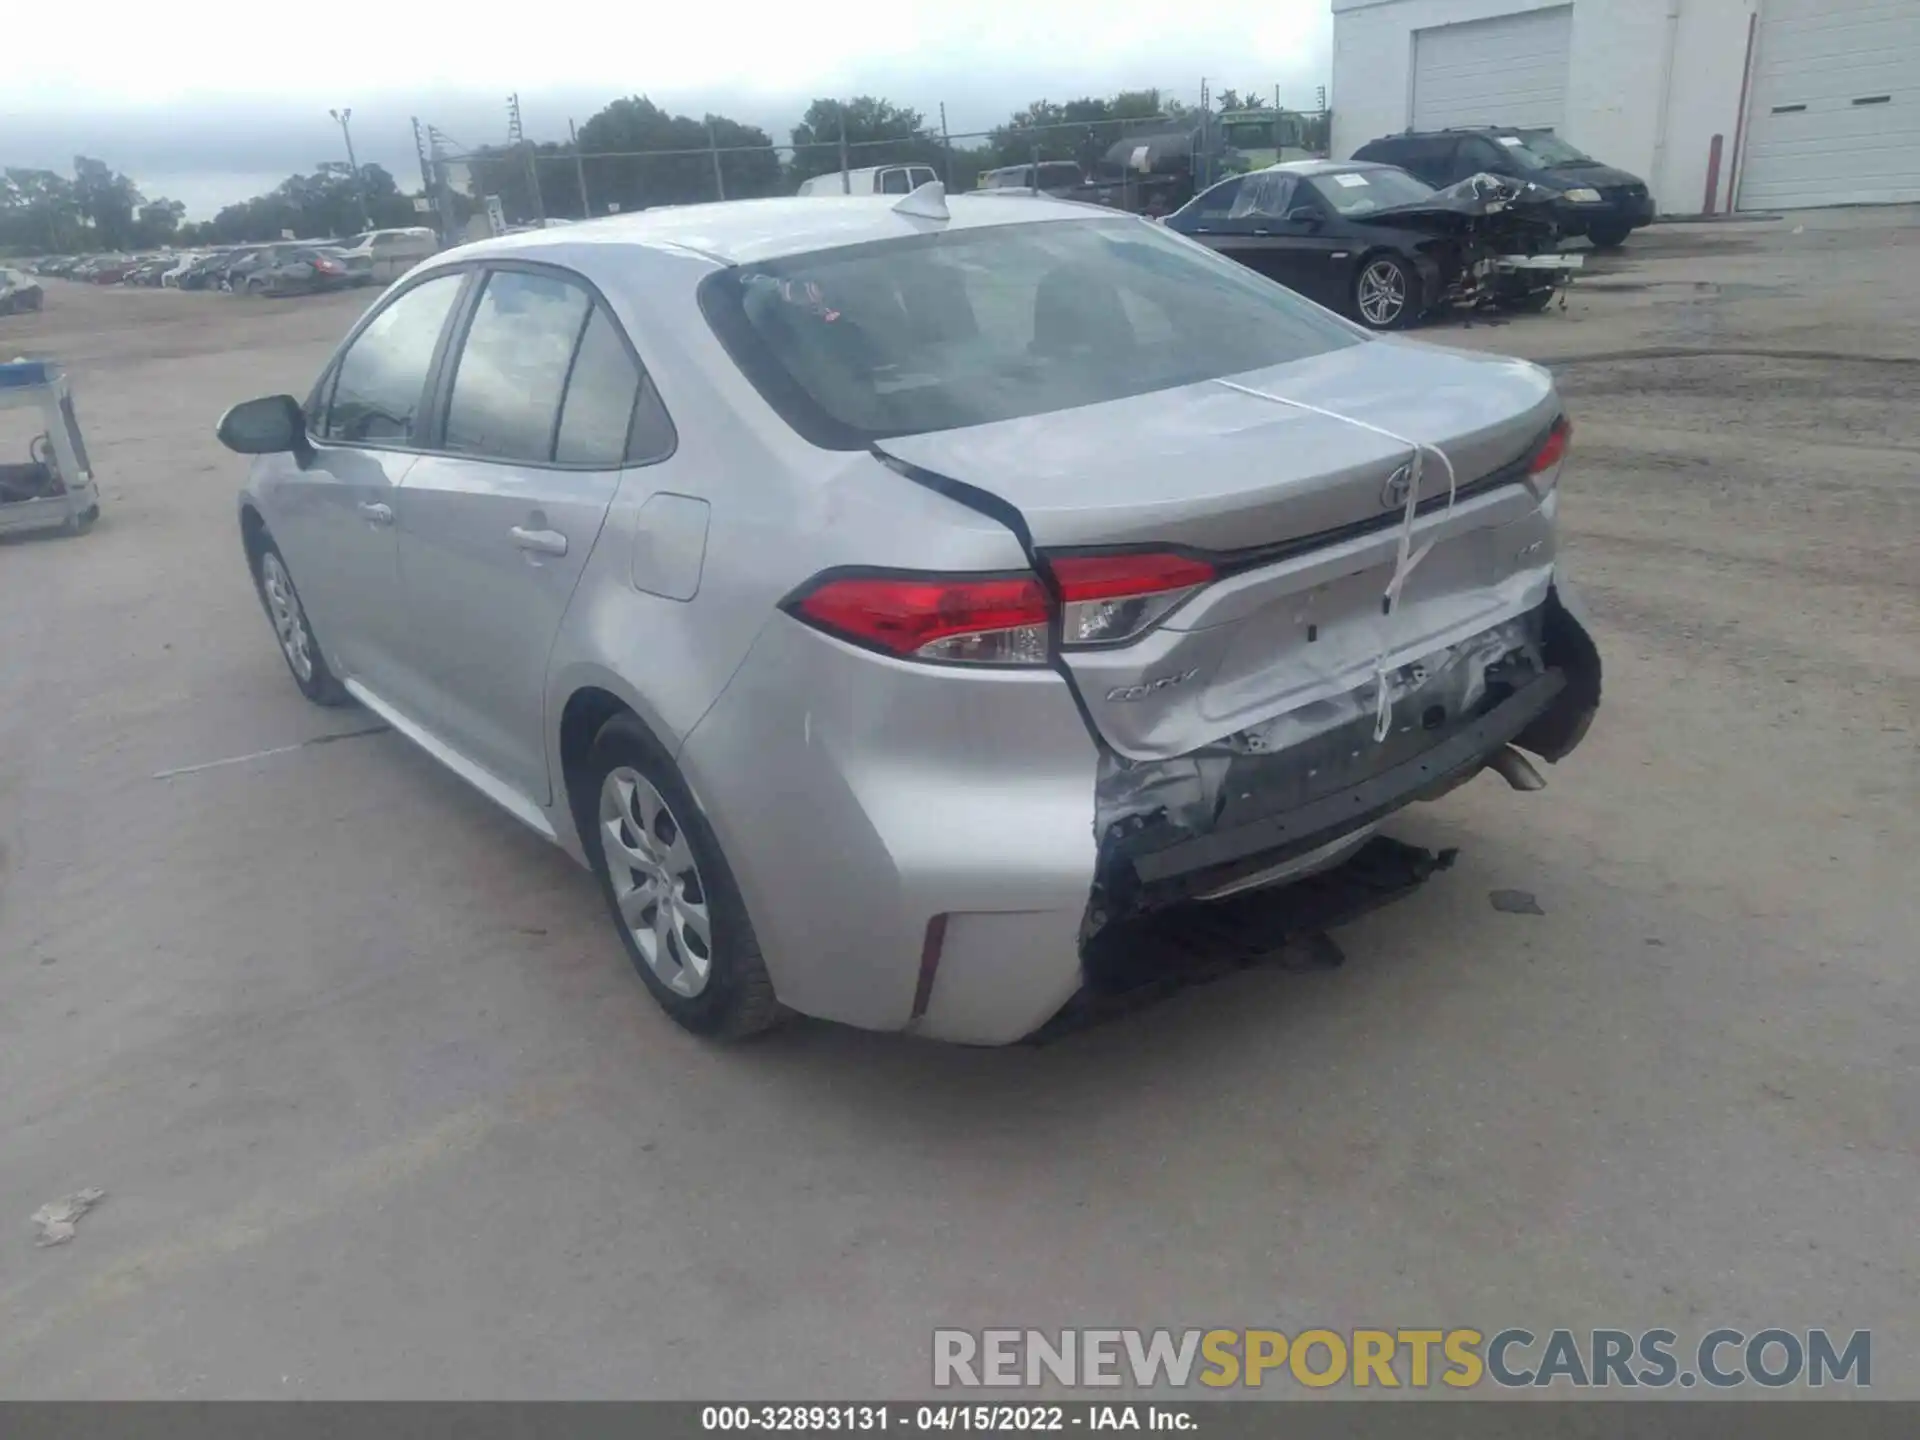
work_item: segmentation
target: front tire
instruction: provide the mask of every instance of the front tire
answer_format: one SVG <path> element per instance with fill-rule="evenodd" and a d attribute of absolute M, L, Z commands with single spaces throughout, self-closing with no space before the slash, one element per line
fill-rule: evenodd
<path fill-rule="evenodd" d="M 1383 253 L 1367 257 L 1356 273 L 1352 295 L 1352 311 L 1361 324 L 1372 330 L 1389 331 L 1403 328 L 1416 318 L 1420 310 L 1420 280 L 1413 267 L 1396 255 Z"/>
<path fill-rule="evenodd" d="M 680 1026 L 704 1037 L 741 1038 L 772 1027 L 782 1016 L 739 891 L 708 823 L 667 753 L 636 718 L 623 714 L 607 722 L 591 745 L 577 799 L 585 848 L 631 963 L 661 1008 Z"/>
<path fill-rule="evenodd" d="M 286 663 L 302 694 L 315 704 L 330 707 L 345 706 L 352 699 L 327 665 L 283 558 L 271 539 L 264 539 L 255 567 L 256 587 Z"/>
<path fill-rule="evenodd" d="M 1627 223 L 1598 223 L 1590 227 L 1588 234 L 1589 241 L 1596 249 L 1617 249 L 1623 245 L 1631 233 L 1632 226 Z"/>

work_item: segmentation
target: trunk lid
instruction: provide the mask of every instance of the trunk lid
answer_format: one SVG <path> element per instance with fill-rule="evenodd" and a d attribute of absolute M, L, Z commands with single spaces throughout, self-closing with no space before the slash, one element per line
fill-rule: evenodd
<path fill-rule="evenodd" d="M 1095 724 L 1118 753 L 1139 760 L 1181 754 L 1364 683 L 1383 644 L 1421 654 L 1503 616 L 1525 586 L 1512 583 L 1525 562 L 1484 541 L 1484 532 L 1534 513 L 1538 504 L 1525 488 L 1501 484 L 1460 501 L 1445 527 L 1436 507 L 1422 516 L 1420 538 L 1439 538 L 1384 630 L 1379 603 L 1393 564 L 1403 494 L 1389 485 L 1410 450 L 1381 434 L 1210 381 L 1105 404 L 882 442 L 885 454 L 990 494 L 1019 512 L 1037 552 L 1114 547 L 1178 547 L 1215 556 L 1222 574 L 1147 635 L 1107 649 L 1066 650 L 1066 664 Z M 1522 463 L 1560 411 L 1549 376 L 1527 362 L 1444 351 L 1410 342 L 1378 341 L 1230 378 L 1232 384 L 1301 401 L 1441 447 L 1465 490 Z M 1445 505 L 1445 471 L 1429 456 L 1422 485 L 1423 504 Z M 1550 566 L 1551 544 L 1532 548 L 1532 567 Z"/>

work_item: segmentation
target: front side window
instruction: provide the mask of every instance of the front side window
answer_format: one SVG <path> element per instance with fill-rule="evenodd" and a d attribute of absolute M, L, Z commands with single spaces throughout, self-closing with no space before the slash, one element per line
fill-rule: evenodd
<path fill-rule="evenodd" d="M 444 447 L 451 451 L 499 460 L 543 463 L 552 459 L 557 420 L 570 366 L 593 305 L 582 287 L 554 276 L 517 271 L 497 271 L 488 277 L 459 352 L 446 414 Z"/>
<path fill-rule="evenodd" d="M 1273 282 L 1155 225 L 1132 219 L 1075 220 L 991 226 L 829 250 L 716 272 L 700 284 L 701 308 L 731 356 L 765 399 L 807 439 L 829 448 L 858 449 L 889 436 L 944 430 L 1083 406 L 1241 373 L 1364 343 L 1351 329 Z"/>
<path fill-rule="evenodd" d="M 1261 171 L 1248 175 L 1243 179 L 1228 218 L 1236 220 L 1284 220 L 1296 181 L 1293 175 L 1282 172 Z"/>
<path fill-rule="evenodd" d="M 1482 137 L 1476 137 L 1463 145 L 1463 157 L 1469 171 L 1513 172 L 1540 168 L 1540 161 L 1514 136 L 1499 144 Z"/>
<path fill-rule="evenodd" d="M 339 362 L 330 400 L 318 431 L 321 438 L 341 443 L 372 442 L 406 445 L 416 440 L 427 375 L 443 328 L 459 294 L 464 275 L 454 273 L 437 276 L 404 292 L 378 313 L 355 338 Z"/>
<path fill-rule="evenodd" d="M 1523 149 L 1544 167 L 1571 165 L 1594 164 L 1592 157 L 1557 136 L 1550 130 L 1522 131 Z"/>
<path fill-rule="evenodd" d="M 909 173 L 904 169 L 894 169 L 883 172 L 881 179 L 881 193 L 898 194 L 905 194 L 910 192 Z"/>

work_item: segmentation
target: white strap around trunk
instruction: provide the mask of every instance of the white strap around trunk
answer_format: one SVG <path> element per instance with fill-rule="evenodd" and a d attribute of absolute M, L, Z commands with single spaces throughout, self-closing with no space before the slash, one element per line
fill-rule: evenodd
<path fill-rule="evenodd" d="M 1305 402 L 1218 378 L 1215 383 L 1242 394 L 1319 415 L 1372 432 L 1410 450 L 1408 492 L 1403 511 L 1394 570 L 1383 595 L 1382 614 L 1392 617 L 1408 577 L 1435 545 L 1431 539 L 1413 551 L 1412 537 L 1420 496 L 1425 454 L 1436 456 L 1448 479 L 1448 499 L 1442 522 L 1452 514 L 1458 486 L 1456 473 L 1448 456 L 1438 446 L 1403 436 L 1377 425 Z M 1391 701 L 1387 661 L 1393 647 L 1384 639 L 1375 663 L 1376 701 L 1374 736 L 1376 743 L 1384 741 L 1391 730 Z"/>

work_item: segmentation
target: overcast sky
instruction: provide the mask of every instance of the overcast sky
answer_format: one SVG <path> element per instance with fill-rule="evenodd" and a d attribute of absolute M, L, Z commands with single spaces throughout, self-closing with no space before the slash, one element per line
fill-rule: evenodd
<path fill-rule="evenodd" d="M 1160 0 L 988 0 L 935 7 L 853 0 L 799 14 L 784 7 L 497 5 L 249 6 L 222 19 L 106 0 L 72 24 L 42 7 L 30 64 L 14 64 L 0 90 L 0 164 L 69 169 L 76 152 L 94 156 L 135 177 L 147 195 L 182 199 L 194 219 L 344 154 L 329 108 L 348 106 L 357 157 L 386 166 L 406 189 L 420 184 L 408 117 L 418 115 L 469 146 L 505 140 L 505 97 L 516 89 L 533 140 L 565 139 L 566 129 L 622 94 L 645 94 L 667 109 L 698 116 L 711 111 L 763 126 L 780 142 L 813 96 L 873 93 L 936 117 L 943 101 L 954 133 L 990 127 L 1027 102 L 1154 86 L 1192 104 L 1204 76 L 1216 88 L 1279 90 L 1284 104 L 1305 108 L 1328 80 L 1330 29 L 1327 0 L 1264 0 L 1257 4 L 1170 4 Z"/>

